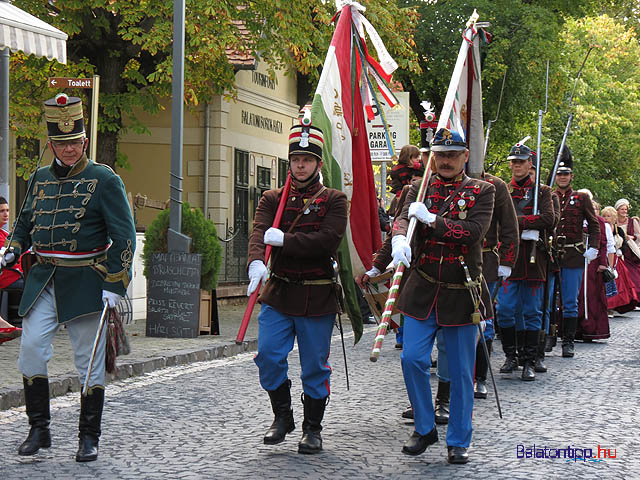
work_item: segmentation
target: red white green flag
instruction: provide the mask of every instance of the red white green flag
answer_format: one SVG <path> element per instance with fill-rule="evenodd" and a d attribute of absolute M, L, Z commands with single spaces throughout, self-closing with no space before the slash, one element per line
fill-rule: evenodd
<path fill-rule="evenodd" d="M 378 217 L 378 205 L 365 124 L 365 106 L 370 107 L 370 102 L 376 98 L 377 92 L 373 90 L 372 84 L 376 83 L 377 89 L 391 105 L 398 102 L 386 84 L 397 65 L 389 55 L 372 25 L 362 15 L 363 8 L 354 2 L 343 2 L 343 6 L 337 15 L 337 24 L 313 100 L 311 114 L 313 125 L 322 129 L 324 135 L 323 164 L 324 185 L 338 189 L 347 195 L 349 207 L 349 217 L 346 234 L 338 252 L 341 281 L 345 292 L 347 312 L 351 320 L 357 343 L 362 333 L 362 320 L 355 294 L 354 275 L 359 275 L 371 268 L 373 254 L 381 247 L 381 234 Z M 375 61 L 368 53 L 364 36 L 366 31 L 376 49 L 379 61 Z"/>

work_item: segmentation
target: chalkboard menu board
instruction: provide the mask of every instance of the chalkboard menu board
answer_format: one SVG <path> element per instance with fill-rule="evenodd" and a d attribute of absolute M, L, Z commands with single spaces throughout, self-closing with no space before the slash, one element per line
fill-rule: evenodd
<path fill-rule="evenodd" d="M 174 253 L 153 253 L 148 272 L 146 336 L 151 337 L 182 338 L 193 338 L 198 336 L 199 332 L 200 287 L 201 265 L 201 254 Z"/>

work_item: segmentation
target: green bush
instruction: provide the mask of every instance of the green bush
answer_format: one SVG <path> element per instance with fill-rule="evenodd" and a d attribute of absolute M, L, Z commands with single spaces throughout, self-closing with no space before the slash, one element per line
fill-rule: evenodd
<path fill-rule="evenodd" d="M 216 288 L 218 274 L 222 259 L 222 247 L 219 242 L 214 223 L 205 218 L 201 210 L 197 208 L 192 209 L 186 201 L 182 206 L 182 221 L 181 232 L 192 239 L 190 253 L 202 254 L 201 275 L 200 289 L 211 291 Z M 145 235 L 145 242 L 142 256 L 144 267 L 144 275 L 148 277 L 148 267 L 153 253 L 167 253 L 167 235 L 170 221 L 169 217 L 170 209 L 161 212 L 146 230 Z"/>

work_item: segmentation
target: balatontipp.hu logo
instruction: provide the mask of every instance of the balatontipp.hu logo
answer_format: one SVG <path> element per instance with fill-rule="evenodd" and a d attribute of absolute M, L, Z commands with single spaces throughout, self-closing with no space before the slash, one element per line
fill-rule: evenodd
<path fill-rule="evenodd" d="M 606 448 L 599 445 L 595 448 L 585 448 L 570 446 L 559 448 L 535 445 L 527 446 L 518 443 L 516 448 L 517 458 L 522 459 L 559 459 L 568 462 L 593 462 L 595 463 L 602 462 L 607 459 L 615 459 L 617 456 L 617 449 L 613 448 Z"/>

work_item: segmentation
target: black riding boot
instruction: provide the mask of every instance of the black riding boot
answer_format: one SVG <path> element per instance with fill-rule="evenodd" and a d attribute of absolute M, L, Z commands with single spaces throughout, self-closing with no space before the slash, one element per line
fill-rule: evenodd
<path fill-rule="evenodd" d="M 578 319 L 574 317 L 572 318 L 563 318 L 563 328 L 562 351 L 562 357 L 570 358 L 574 356 L 574 340 L 577 327 Z"/>
<path fill-rule="evenodd" d="M 96 385 L 88 388 L 87 396 L 81 395 L 81 408 L 79 422 L 79 443 L 78 450 L 76 454 L 76 462 L 86 462 L 95 461 L 98 456 L 98 448 L 99 438 L 101 434 L 101 420 L 104 402 L 104 387 L 100 385 Z"/>
<path fill-rule="evenodd" d="M 526 338 L 525 340 L 526 330 L 516 330 L 516 343 L 517 351 L 518 365 L 519 367 L 523 366 L 526 356 L 525 350 L 526 346 Z"/>
<path fill-rule="evenodd" d="M 544 351 L 548 353 L 551 352 L 556 345 L 557 341 L 557 337 L 555 335 L 547 334 L 545 338 L 545 340 Z"/>
<path fill-rule="evenodd" d="M 273 445 L 281 443 L 285 438 L 286 434 L 291 433 L 295 428 L 290 392 L 291 382 L 288 378 L 284 383 L 279 386 L 276 390 L 268 391 L 272 408 L 275 418 L 271 426 L 264 436 L 264 444 Z"/>
<path fill-rule="evenodd" d="M 546 336 L 544 330 L 540 330 L 538 334 L 538 340 L 536 357 L 535 364 L 535 372 L 542 373 L 547 372 L 547 368 L 544 363 L 545 353 L 545 348 Z"/>
<path fill-rule="evenodd" d="M 516 356 L 516 332 L 515 327 L 504 327 L 501 329 L 502 333 L 502 346 L 506 357 L 505 362 L 500 369 L 500 373 L 511 373 L 518 368 L 518 364 Z"/>
<path fill-rule="evenodd" d="M 538 342 L 539 330 L 528 330 L 524 332 L 524 339 L 525 343 L 523 347 L 523 355 L 524 363 L 521 378 L 524 381 L 531 381 L 535 380 L 535 364 Z"/>
<path fill-rule="evenodd" d="M 482 345 L 478 345 L 476 349 L 476 359 L 475 378 L 476 382 L 474 392 L 474 397 L 481 399 L 487 398 L 488 390 L 486 385 L 488 368 L 488 362 Z M 492 340 L 486 340 L 487 348 L 489 355 L 491 355 L 492 349 Z M 478 342 L 481 343 L 482 339 Z"/>
<path fill-rule="evenodd" d="M 450 402 L 450 382 L 446 382 L 438 381 L 437 393 L 436 394 L 434 414 L 436 424 L 447 424 L 449 420 Z"/>
<path fill-rule="evenodd" d="M 20 446 L 18 451 L 19 455 L 27 456 L 34 455 L 41 448 L 49 448 L 51 445 L 51 439 L 49 427 L 50 421 L 49 396 L 49 386 L 47 377 L 36 377 L 28 378 L 23 376 L 23 380 L 26 410 L 30 426 L 30 431 L 27 438 Z"/>
<path fill-rule="evenodd" d="M 321 423 L 324 415 L 325 407 L 328 402 L 328 396 L 320 399 L 315 399 L 305 394 L 301 394 L 304 407 L 304 420 L 302 426 L 303 434 L 301 439 L 298 444 L 298 453 L 309 454 L 314 454 L 322 451 L 322 439 L 320 433 L 322 429 Z"/>

